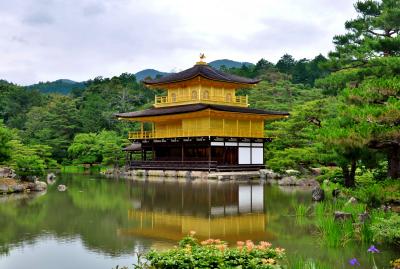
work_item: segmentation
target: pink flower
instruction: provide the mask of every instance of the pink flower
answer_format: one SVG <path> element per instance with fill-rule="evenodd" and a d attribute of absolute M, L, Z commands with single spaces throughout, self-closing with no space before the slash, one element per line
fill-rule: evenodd
<path fill-rule="evenodd" d="M 221 251 L 223 251 L 228 247 L 224 244 L 219 244 L 215 246 L 215 247 Z"/>
<path fill-rule="evenodd" d="M 191 230 L 189 233 L 189 234 L 192 238 L 196 233 L 196 231 Z"/>
<path fill-rule="evenodd" d="M 272 246 L 272 244 L 270 242 L 262 241 L 259 243 L 261 247 L 262 246 L 264 248 L 268 248 Z"/>
<path fill-rule="evenodd" d="M 240 247 L 244 246 L 245 243 L 242 241 L 237 241 L 237 246 L 241 246 Z"/>

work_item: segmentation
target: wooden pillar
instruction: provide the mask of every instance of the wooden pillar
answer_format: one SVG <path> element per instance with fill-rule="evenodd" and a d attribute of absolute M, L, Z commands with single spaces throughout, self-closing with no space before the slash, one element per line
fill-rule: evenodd
<path fill-rule="evenodd" d="M 152 140 L 152 161 L 155 161 L 155 154 L 154 147 L 154 143 Z"/>
<path fill-rule="evenodd" d="M 239 123 L 237 118 L 236 121 L 236 136 L 239 137 Z"/>
<path fill-rule="evenodd" d="M 155 124 L 156 123 L 152 122 L 152 138 L 156 137 L 155 136 Z"/>
<path fill-rule="evenodd" d="M 181 162 L 185 161 L 184 160 L 184 142 L 182 139 L 181 144 Z"/>
<path fill-rule="evenodd" d="M 226 151 L 225 138 L 223 144 L 224 142 L 224 146 L 222 147 L 224 147 L 223 156 L 223 163 L 225 166 L 226 162 Z"/>
<path fill-rule="evenodd" d="M 144 125 L 142 121 L 140 124 L 141 124 L 141 138 L 143 138 Z"/>
<path fill-rule="evenodd" d="M 209 172 L 211 171 L 211 162 L 212 158 L 211 153 L 212 152 L 211 149 L 211 140 L 209 141 L 208 154 L 208 158 Z"/>

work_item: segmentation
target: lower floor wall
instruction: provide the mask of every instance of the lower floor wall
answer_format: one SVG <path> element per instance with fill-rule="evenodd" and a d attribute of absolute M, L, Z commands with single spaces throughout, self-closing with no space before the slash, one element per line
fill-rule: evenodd
<path fill-rule="evenodd" d="M 145 162 L 149 164 L 157 164 L 159 167 L 163 161 L 166 165 L 172 165 L 187 164 L 194 167 L 201 166 L 209 167 L 220 166 L 232 166 L 236 165 L 245 166 L 253 166 L 261 167 L 264 163 L 264 139 L 226 139 L 214 137 L 205 137 L 207 138 L 159 140 L 154 140 L 140 141 L 141 145 L 141 151 L 135 154 L 131 152 L 128 161 L 133 162 Z"/>

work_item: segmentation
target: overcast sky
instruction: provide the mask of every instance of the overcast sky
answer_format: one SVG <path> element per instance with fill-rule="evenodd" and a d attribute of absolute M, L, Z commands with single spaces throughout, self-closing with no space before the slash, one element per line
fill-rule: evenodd
<path fill-rule="evenodd" d="M 0 78 L 23 85 L 63 78 L 81 81 L 100 76 L 108 77 L 126 72 L 133 73 L 146 68 L 152 68 L 164 71 L 179 71 L 190 67 L 198 60 L 199 52 L 205 52 L 207 61 L 225 58 L 240 61 L 256 62 L 262 58 L 275 62 L 285 53 L 291 54 L 296 58 L 311 58 L 320 53 L 325 54 L 332 49 L 332 38 L 335 34 L 344 33 L 344 21 L 356 16 L 353 6 L 354 0 L 203 0 L 199 1 L 183 0 L 0 0 Z"/>

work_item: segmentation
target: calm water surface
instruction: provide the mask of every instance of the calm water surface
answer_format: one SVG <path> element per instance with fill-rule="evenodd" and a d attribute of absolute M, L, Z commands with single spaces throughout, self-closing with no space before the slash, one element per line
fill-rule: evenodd
<path fill-rule="evenodd" d="M 85 268 L 110 269 L 118 265 L 129 266 L 136 262 L 133 253 L 144 251 L 150 248 L 165 248 L 173 246 L 180 238 L 191 230 L 195 230 L 199 239 L 218 238 L 234 243 L 238 240 L 251 239 L 257 241 L 264 240 L 285 248 L 290 256 L 311 257 L 332 265 L 332 268 L 351 268 L 346 264 L 350 258 L 356 257 L 367 263 L 369 257 L 366 253 L 367 246 L 351 245 L 338 249 L 326 248 L 320 243 L 314 226 L 308 221 L 302 223 L 293 216 L 294 208 L 299 203 L 311 205 L 310 190 L 274 187 L 262 184 L 254 184 L 226 182 L 213 182 L 209 183 L 165 181 L 155 182 L 112 180 L 90 175 L 63 174 L 58 176 L 56 184 L 50 186 L 46 194 L 0 196 L 0 269 L 38 268 L 43 269 Z M 387 263 L 397 255 L 392 251 L 381 246 L 382 251 L 377 257 L 380 268 L 388 268 Z M 66 184 L 68 188 L 67 192 L 58 192 L 56 188 L 57 184 Z"/>

